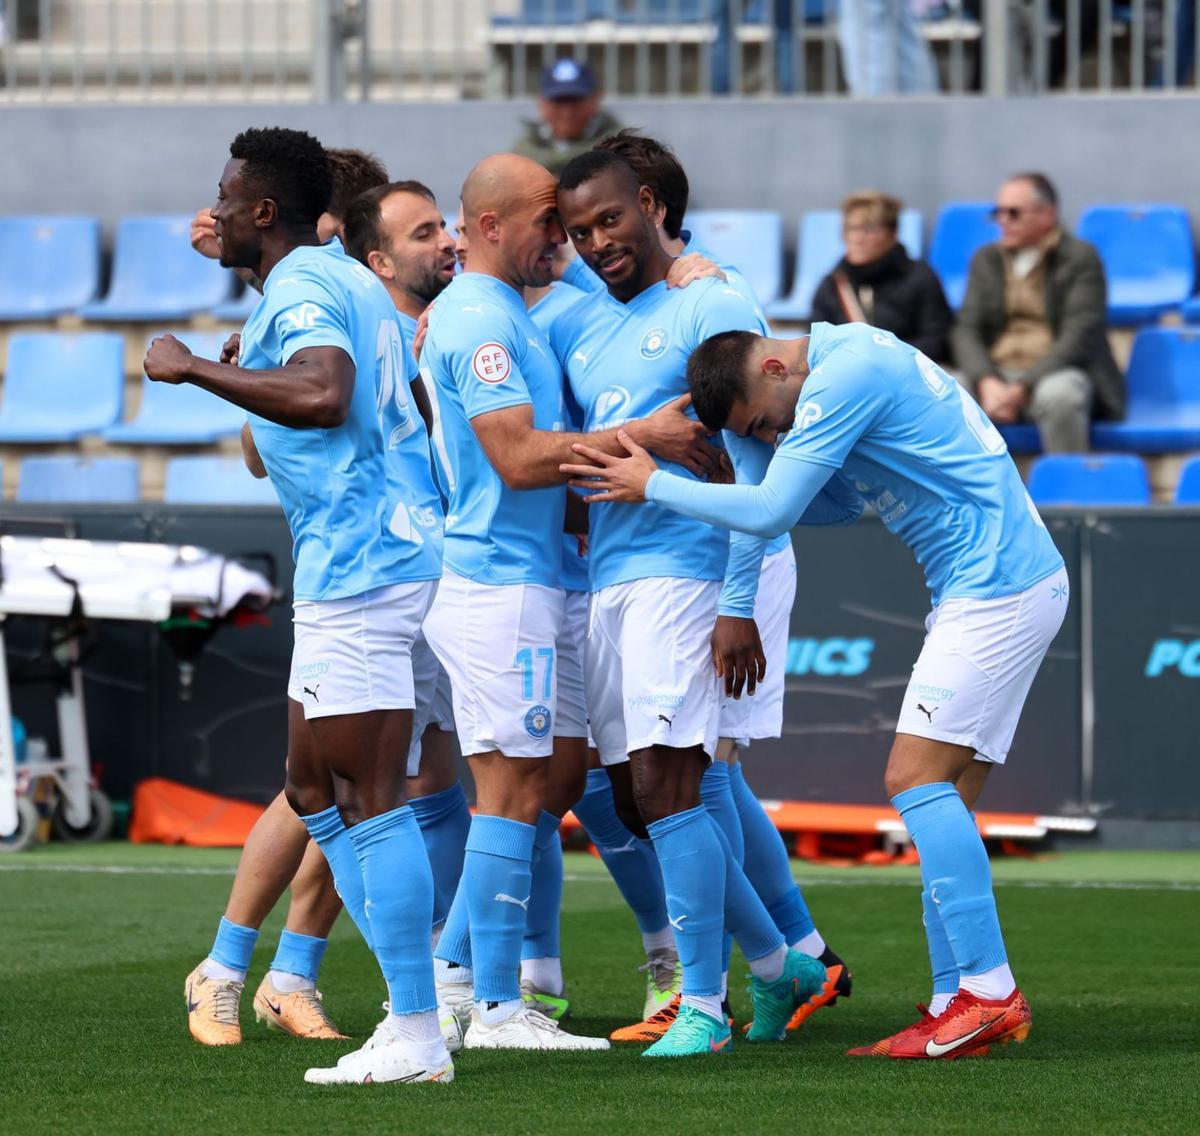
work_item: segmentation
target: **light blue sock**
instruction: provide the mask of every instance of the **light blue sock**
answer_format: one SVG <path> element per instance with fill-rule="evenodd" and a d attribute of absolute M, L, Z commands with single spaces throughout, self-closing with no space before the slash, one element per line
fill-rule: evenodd
<path fill-rule="evenodd" d="M 682 971 L 682 994 L 695 997 L 719 997 L 722 989 L 721 945 L 725 922 L 724 902 L 727 860 L 719 830 L 701 805 L 652 823 L 648 827 L 662 872 L 670 924 L 673 928 Z"/>
<path fill-rule="evenodd" d="M 248 971 L 253 950 L 259 934 L 257 929 L 235 924 L 223 917 L 219 921 L 218 930 L 208 957 L 213 961 L 224 967 L 244 973 Z"/>
<path fill-rule="evenodd" d="M 796 944 L 816 929 L 804 898 L 792 875 L 786 847 L 779 832 L 746 782 L 742 767 L 739 763 L 730 767 L 730 785 L 741 822 L 744 841 L 743 869 L 761 899 L 788 944 Z"/>
<path fill-rule="evenodd" d="M 315 983 L 323 957 L 328 945 L 328 939 L 309 936 L 284 929 L 281 934 L 277 949 L 270 970 L 303 977 Z"/>
<path fill-rule="evenodd" d="M 510 1002 L 520 999 L 518 971 L 532 882 L 532 858 L 536 827 L 508 818 L 476 814 L 469 833 L 461 889 L 465 891 L 470 925 L 471 951 L 476 997 L 477 1001 Z"/>
<path fill-rule="evenodd" d="M 701 783 L 701 801 L 724 835 L 734 860 L 741 866 L 744 854 L 744 842 L 742 828 L 734 798 L 731 791 L 730 766 L 723 761 L 713 761 L 703 776 Z M 728 972 L 732 953 L 732 936 L 727 929 L 723 942 L 722 958 L 723 972 Z"/>
<path fill-rule="evenodd" d="M 922 893 L 923 919 L 927 942 L 933 981 L 932 992 L 936 994 L 956 994 L 959 988 L 959 973 L 950 942 L 942 923 L 938 908 L 926 888 Z"/>
<path fill-rule="evenodd" d="M 409 800 L 420 827 L 434 879 L 435 895 L 433 923 L 436 927 L 445 921 L 457 890 L 464 859 L 466 838 L 470 825 L 470 812 L 462 785 L 458 783 L 445 790 Z"/>
<path fill-rule="evenodd" d="M 452 902 L 440 937 L 434 953 L 435 958 L 462 967 L 470 968 L 472 964 L 470 937 L 470 921 L 465 887 L 461 879 Z"/>
<path fill-rule="evenodd" d="M 633 914 L 642 934 L 652 934 L 667 928 L 668 920 L 662 876 L 652 844 L 634 836 L 621 820 L 616 811 L 610 778 L 604 769 L 588 770 L 585 794 L 572 810 L 592 842 Z"/>
<path fill-rule="evenodd" d="M 420 830 L 411 808 L 406 805 L 361 822 L 349 830 L 362 875 L 374 951 L 388 987 L 391 1014 L 396 1016 L 435 1010 L 437 1005 L 430 943 L 433 903 L 433 879 Z"/>
<path fill-rule="evenodd" d="M 521 955 L 522 959 L 561 958 L 560 916 L 563 887 L 563 859 L 560 832 L 561 819 L 546 811 L 542 811 L 535 834 L 530 897 Z"/>
<path fill-rule="evenodd" d="M 333 877 L 335 889 L 348 913 L 369 947 L 374 950 L 371 929 L 365 911 L 365 895 L 361 869 L 351 841 L 349 832 L 336 806 L 332 806 L 318 813 L 301 817 L 311 837 L 325 855 Z"/>
<path fill-rule="evenodd" d="M 897 809 L 920 856 L 922 880 L 939 915 L 960 975 L 975 976 L 1008 962 L 992 890 L 990 867 L 985 847 L 965 805 L 952 784 L 941 782 L 917 786 L 892 797 L 892 805 Z"/>
<path fill-rule="evenodd" d="M 723 831 L 715 819 L 710 817 L 710 824 L 717 837 L 725 859 L 725 923 L 748 962 L 768 955 L 787 944 L 735 858 Z"/>

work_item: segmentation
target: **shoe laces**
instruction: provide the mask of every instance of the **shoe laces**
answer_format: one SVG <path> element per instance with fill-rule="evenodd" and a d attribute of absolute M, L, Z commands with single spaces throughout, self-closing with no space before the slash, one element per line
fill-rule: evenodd
<path fill-rule="evenodd" d="M 648 1019 L 646 1023 L 653 1024 L 666 1024 L 672 1022 L 677 1018 L 680 1008 L 680 1003 L 678 998 L 673 1000 Z"/>
<path fill-rule="evenodd" d="M 693 1007 L 681 1007 L 670 1032 L 676 1035 L 678 1039 L 686 1043 L 707 1035 L 708 1029 L 704 1020 L 705 1015 Z"/>
<path fill-rule="evenodd" d="M 314 988 L 297 991 L 297 995 L 304 1008 L 319 1019 L 321 1023 L 331 1028 L 335 1028 L 323 1006 L 323 997 L 320 991 Z"/>
<path fill-rule="evenodd" d="M 212 994 L 213 1020 L 224 1025 L 239 1025 L 240 999 L 242 985 L 235 982 L 214 982 Z"/>
<path fill-rule="evenodd" d="M 648 957 L 648 961 L 638 967 L 639 972 L 647 973 L 649 982 L 652 982 L 656 990 L 661 993 L 665 992 L 675 985 L 680 969 L 678 957 L 674 952 L 668 951 L 652 952 Z"/>

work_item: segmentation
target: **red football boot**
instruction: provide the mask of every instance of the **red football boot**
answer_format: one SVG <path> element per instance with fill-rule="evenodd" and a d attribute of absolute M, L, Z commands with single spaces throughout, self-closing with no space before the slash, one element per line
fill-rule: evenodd
<path fill-rule="evenodd" d="M 950 1060 L 966 1056 L 980 1056 L 987 1053 L 991 1044 L 1024 1041 L 1030 1031 L 1032 1020 L 1030 1008 L 1019 990 L 1014 990 L 1008 998 L 1000 1000 L 986 1000 L 960 989 L 945 1011 L 925 1031 L 909 1031 L 903 1042 L 895 1038 L 886 1056 L 902 1059 L 935 1059 Z"/>
<path fill-rule="evenodd" d="M 867 1046 L 847 1050 L 847 1056 L 858 1057 L 890 1056 L 894 1046 L 902 1045 L 910 1047 L 919 1043 L 923 1045 L 925 1040 L 936 1028 L 938 1019 L 929 1013 L 926 1005 L 918 1003 L 917 1008 L 922 1018 L 916 1023 L 897 1033 Z"/>

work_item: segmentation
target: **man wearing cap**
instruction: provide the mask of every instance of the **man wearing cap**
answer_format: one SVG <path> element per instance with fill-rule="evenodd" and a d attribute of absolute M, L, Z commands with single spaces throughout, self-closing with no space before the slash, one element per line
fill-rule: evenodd
<path fill-rule="evenodd" d="M 537 120 L 527 121 L 523 132 L 512 148 L 514 152 L 533 159 L 557 176 L 571 158 L 592 148 L 596 142 L 620 129 L 620 123 L 601 107 L 601 98 L 595 76 L 588 65 L 567 57 L 558 60 L 544 70 L 541 80 Z"/>

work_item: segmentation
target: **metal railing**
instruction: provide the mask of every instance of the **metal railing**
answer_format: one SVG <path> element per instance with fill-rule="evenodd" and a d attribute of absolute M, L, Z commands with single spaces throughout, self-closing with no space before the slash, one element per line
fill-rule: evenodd
<path fill-rule="evenodd" d="M 440 99 L 526 97 L 535 94 L 541 68 L 564 54 L 590 62 L 610 96 L 782 95 L 1007 94 L 1195 89 L 1200 40 L 1197 0 L 0 0 L 0 100 L 5 102 Z"/>

